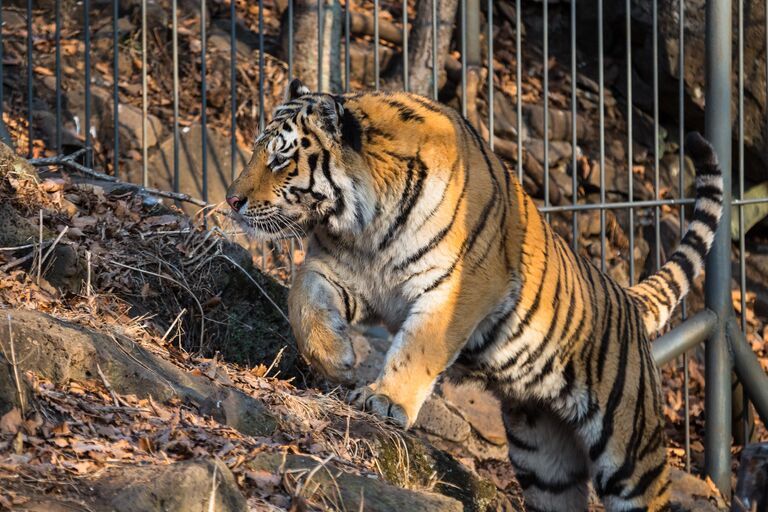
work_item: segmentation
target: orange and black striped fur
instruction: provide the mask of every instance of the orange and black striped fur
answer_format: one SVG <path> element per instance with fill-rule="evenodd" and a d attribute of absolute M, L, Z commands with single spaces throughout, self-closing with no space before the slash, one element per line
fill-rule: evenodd
<path fill-rule="evenodd" d="M 273 120 L 256 141 L 252 160 L 229 189 L 229 201 L 243 225 L 260 237 L 286 237 L 304 229 L 310 237 L 306 260 L 298 271 L 289 299 L 291 324 L 302 352 L 315 367 L 332 380 L 347 380 L 356 361 L 348 333 L 349 324 L 375 319 L 385 322 L 395 335 L 378 380 L 352 394 L 352 403 L 409 427 L 441 374 L 491 389 L 502 401 L 510 455 L 529 510 L 585 511 L 590 479 L 607 510 L 660 510 L 666 508 L 668 488 L 658 371 L 652 359 L 649 340 L 662 327 L 701 269 L 721 213 L 722 179 L 711 145 L 695 133 L 685 143 L 698 168 L 695 213 L 679 248 L 658 272 L 631 289 L 622 287 L 570 248 L 548 225 L 518 181 L 494 155 L 469 123 L 453 110 L 416 95 L 404 93 L 367 93 L 338 96 L 311 93 L 295 81 L 284 104 L 275 109 Z"/>

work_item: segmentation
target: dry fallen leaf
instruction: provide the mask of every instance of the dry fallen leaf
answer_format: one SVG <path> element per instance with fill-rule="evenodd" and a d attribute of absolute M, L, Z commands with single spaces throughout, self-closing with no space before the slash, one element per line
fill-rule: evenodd
<path fill-rule="evenodd" d="M 66 183 L 64 179 L 58 178 L 48 178 L 43 181 L 40 185 L 41 189 L 46 192 L 51 193 L 60 191 L 64 189 Z"/>
<path fill-rule="evenodd" d="M 63 422 L 53 428 L 52 433 L 56 435 L 67 435 L 71 434 L 70 427 L 69 429 L 69 425 L 67 422 Z"/>
<path fill-rule="evenodd" d="M 3 494 L 0 494 L 0 509 L 5 510 L 9 510 L 9 511 L 13 509 L 13 504 L 11 500 Z"/>
<path fill-rule="evenodd" d="M 20 430 L 24 423 L 19 409 L 15 407 L 0 418 L 0 433 L 10 434 L 14 434 Z"/>

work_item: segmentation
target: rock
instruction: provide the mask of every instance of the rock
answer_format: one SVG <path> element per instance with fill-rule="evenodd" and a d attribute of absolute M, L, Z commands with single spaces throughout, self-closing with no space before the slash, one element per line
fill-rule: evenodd
<path fill-rule="evenodd" d="M 13 247 L 27 244 L 37 240 L 39 236 L 38 227 L 34 225 L 25 218 L 19 215 L 12 205 L 4 201 L 0 203 L 0 246 L 5 247 Z"/>
<path fill-rule="evenodd" d="M 121 154 L 125 154 L 131 149 L 141 150 L 143 146 L 142 136 L 142 113 L 141 109 L 128 104 L 120 103 L 118 109 L 119 150 Z M 103 142 L 107 147 L 113 147 L 114 143 L 113 121 L 114 111 L 110 100 L 105 108 L 102 122 L 99 128 Z M 162 122 L 154 115 L 147 113 L 147 135 L 146 144 L 148 148 L 153 148 L 164 134 Z"/>
<path fill-rule="evenodd" d="M 494 96 L 494 133 L 499 137 L 513 141 L 517 141 L 517 112 L 516 99 L 502 90 L 497 90 Z M 521 125 L 522 131 L 522 140 L 525 141 L 531 138 L 543 139 L 544 133 L 543 106 L 524 103 L 521 108 L 523 117 Z M 549 108 L 549 141 L 571 141 L 572 117 L 570 112 L 554 108 Z M 577 115 L 577 138 L 582 141 L 588 134 L 588 126 L 582 117 Z"/>
<path fill-rule="evenodd" d="M 571 112 L 551 107 L 548 109 L 549 117 L 549 124 L 548 129 L 550 141 L 571 141 L 572 137 L 572 119 Z M 522 108 L 524 115 L 527 119 L 528 125 L 539 138 L 544 138 L 544 111 L 543 106 L 538 105 L 524 104 Z M 587 130 L 587 125 L 582 118 L 577 115 L 577 139 L 582 140 L 588 135 Z"/>
<path fill-rule="evenodd" d="M 224 52 L 222 56 L 228 63 L 231 49 L 231 43 L 230 26 L 231 20 L 228 18 L 217 18 L 212 21 L 208 39 L 209 49 L 217 49 Z M 238 59 L 251 57 L 253 53 L 259 51 L 259 37 L 258 33 L 253 31 L 240 19 L 236 19 L 235 36 L 235 42 L 237 57 Z"/>
<path fill-rule="evenodd" d="M 570 142 L 551 140 L 549 143 L 547 152 L 549 157 L 550 171 L 556 165 L 565 161 L 570 161 L 572 157 L 572 151 Z M 543 139 L 528 139 L 524 141 L 524 147 L 537 161 L 543 165 L 544 161 L 544 143 Z"/>
<path fill-rule="evenodd" d="M 715 512 L 720 509 L 710 502 L 709 498 L 714 498 L 712 488 L 705 482 L 699 479 L 694 476 L 676 468 L 670 468 L 671 494 L 671 499 L 672 503 L 677 505 L 684 510 L 694 510 L 704 512 Z"/>
<path fill-rule="evenodd" d="M 759 443 L 746 446 L 743 450 L 739 466 L 738 481 L 734 498 L 734 504 L 737 497 L 745 510 L 765 510 L 768 506 L 768 443 Z"/>
<path fill-rule="evenodd" d="M 681 238 L 679 217 L 675 214 L 666 214 L 662 213 L 660 221 L 661 257 L 661 263 L 663 264 L 678 246 Z M 643 227 L 644 239 L 651 241 L 651 247 L 655 247 L 655 222 L 651 222 L 651 224 Z M 645 275 L 650 275 L 656 271 L 656 266 L 655 248 L 645 262 Z"/>
<path fill-rule="evenodd" d="M 623 260 L 619 260 L 616 264 L 612 265 L 608 268 L 608 275 L 612 278 L 623 287 L 626 287 L 630 285 L 629 280 L 629 265 Z"/>
<path fill-rule="evenodd" d="M 276 421 L 261 402 L 235 389 L 219 386 L 204 377 L 193 375 L 150 353 L 121 335 L 109 336 L 55 318 L 46 314 L 32 311 L 11 310 L 4 312 L 11 317 L 14 344 L 18 353 L 27 354 L 19 363 L 19 372 L 35 371 L 59 385 L 72 380 L 85 380 L 99 375 L 99 367 L 117 393 L 134 394 L 140 397 L 151 396 L 155 399 L 163 401 L 178 397 L 247 435 L 269 435 L 277 428 Z M 15 387 L 8 377 L 11 372 L 3 370 L 0 374 L 0 417 L 16 403 Z M 3 346 L 9 346 L 8 327 L 0 330 L 0 341 Z"/>
<path fill-rule="evenodd" d="M 220 460 L 209 459 L 180 462 L 165 466 L 137 467 L 124 468 L 110 476 L 100 479 L 93 484 L 93 489 L 103 506 L 98 509 L 118 512 L 205 512 L 211 510 L 219 512 L 244 512 L 248 510 L 245 499 L 241 493 L 230 470 Z"/>
<path fill-rule="evenodd" d="M 765 276 L 768 276 L 768 254 L 751 253 L 745 262 L 746 266 L 746 272 L 747 286 L 748 290 L 755 293 L 755 299 L 754 308 L 755 314 L 761 317 L 768 317 L 768 284 L 765 280 Z M 739 275 L 738 263 L 734 261 L 732 264 L 734 277 Z"/>
<path fill-rule="evenodd" d="M 496 89 L 494 96 L 494 132 L 496 136 L 513 141 L 517 141 L 517 122 L 516 99 L 508 95 L 502 90 Z M 531 134 L 526 122 L 524 115 L 521 124 L 521 139 L 526 141 Z"/>
<path fill-rule="evenodd" d="M 558 166 L 550 169 L 550 177 L 557 185 L 561 191 L 562 202 L 571 203 L 573 198 L 573 183 L 570 164 L 566 165 L 562 164 Z M 578 180 L 577 182 L 577 188 L 578 186 Z"/>
<path fill-rule="evenodd" d="M 448 405 L 444 399 L 433 394 L 423 405 L 414 426 L 448 441 L 457 442 L 465 441 L 470 436 L 471 430 L 470 426 L 462 416 Z"/>
<path fill-rule="evenodd" d="M 374 512 L 426 512 L 438 510 L 449 512 L 460 512 L 465 510 L 461 503 L 455 499 L 435 493 L 398 488 L 377 479 L 354 475 L 340 470 L 331 463 L 326 464 L 318 469 L 319 465 L 318 461 L 309 457 L 289 454 L 261 453 L 246 463 L 252 471 L 264 471 L 281 476 L 288 471 L 298 475 L 316 470 L 310 482 L 308 478 L 297 477 L 305 483 L 301 492 L 302 497 L 311 502 L 344 504 L 338 509 L 349 510 L 364 510 Z"/>
<path fill-rule="evenodd" d="M 35 138 L 41 138 L 47 147 L 56 148 L 56 113 L 48 110 L 36 110 L 32 112 L 32 118 L 36 129 Z M 62 152 L 83 147 L 83 142 L 73 133 L 64 126 L 61 126 L 61 140 Z"/>
<path fill-rule="evenodd" d="M 13 147 L 13 141 L 4 121 L 0 118 L 0 142 L 8 146 Z"/>
<path fill-rule="evenodd" d="M 490 392 L 471 386 L 454 384 L 446 382 L 441 385 L 441 391 L 447 402 L 456 407 L 471 426 L 483 439 L 497 446 L 506 446 L 506 435 L 501 414 L 501 407 L 499 402 Z"/>
<path fill-rule="evenodd" d="M 378 434 L 376 438 L 378 442 L 378 459 L 381 472 L 387 481 L 401 487 L 419 486 L 424 487 L 433 485 L 436 491 L 461 501 L 466 512 L 479 512 L 484 511 L 497 502 L 498 497 L 496 487 L 491 483 L 482 479 L 458 462 L 450 455 L 416 438 L 406 435 L 398 439 Z M 438 483 L 434 485 L 436 478 Z"/>
<path fill-rule="evenodd" d="M 8 30 L 23 30 L 26 26 L 26 16 L 24 15 L 22 10 L 8 9 L 3 9 L 3 23 L 4 27 Z"/>
<path fill-rule="evenodd" d="M 203 198 L 203 180 L 202 149 L 203 133 L 200 125 L 181 128 L 179 140 L 179 191 L 197 198 Z M 207 145 L 207 199 L 209 203 L 217 203 L 224 200 L 226 190 L 232 180 L 233 172 L 231 168 L 231 147 L 229 139 L 209 129 L 206 137 Z M 150 156 L 148 162 L 149 185 L 165 190 L 174 190 L 174 140 L 172 135 L 161 143 L 158 151 Z M 239 147 L 236 154 L 234 175 L 238 175 L 249 159 L 249 155 Z M 136 169 L 129 170 L 127 179 L 132 182 L 141 182 L 140 166 Z M 193 213 L 199 208 L 186 204 L 181 207 L 188 213 Z"/>
<path fill-rule="evenodd" d="M 124 16 L 119 18 L 118 19 L 118 25 L 117 29 L 119 35 L 127 34 L 133 32 L 136 28 L 129 18 Z M 111 22 L 103 26 L 94 33 L 94 39 L 101 38 L 113 38 L 113 26 Z"/>
<path fill-rule="evenodd" d="M 649 148 L 647 158 L 652 159 L 653 157 L 654 135 L 656 127 L 652 116 L 647 114 L 638 107 L 633 107 L 633 140 L 645 147 Z M 660 125 L 658 127 L 659 154 L 662 155 L 664 153 L 667 142 L 668 133 L 665 127 Z"/>
<path fill-rule="evenodd" d="M 660 160 L 659 165 L 660 187 L 669 189 L 677 196 L 679 196 L 680 164 L 680 160 L 679 153 L 666 153 Z M 691 197 L 695 196 L 695 177 L 696 173 L 694 165 L 691 159 L 687 156 L 684 157 L 684 167 L 683 176 L 684 187 L 683 192 L 686 197 Z"/>
<path fill-rule="evenodd" d="M 48 282 L 62 292 L 76 294 L 80 292 L 86 277 L 87 270 L 84 262 L 79 259 L 76 249 L 68 245 L 57 245 L 45 263 L 51 266 L 45 270 L 43 275 Z"/>

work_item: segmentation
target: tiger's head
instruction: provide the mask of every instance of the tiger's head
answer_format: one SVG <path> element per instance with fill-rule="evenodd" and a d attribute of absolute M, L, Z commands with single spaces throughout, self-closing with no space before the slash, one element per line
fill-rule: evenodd
<path fill-rule="evenodd" d="M 312 93 L 298 80 L 293 80 L 288 87 L 284 103 L 275 108 L 272 119 L 255 141 L 252 157 L 239 176 L 229 187 L 226 199 L 238 221 L 256 237 L 264 239 L 289 237 L 323 224 L 336 233 L 360 229 L 370 218 L 367 180 L 360 154 L 360 126 L 355 117 L 344 108 L 344 98 L 327 94 Z"/>

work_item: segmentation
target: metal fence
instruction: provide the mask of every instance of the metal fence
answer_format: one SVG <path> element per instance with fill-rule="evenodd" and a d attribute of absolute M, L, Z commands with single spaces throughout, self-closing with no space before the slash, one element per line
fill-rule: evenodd
<path fill-rule="evenodd" d="M 731 412 L 732 398 L 731 375 L 733 370 L 762 420 L 768 423 L 768 380 L 745 338 L 745 314 L 739 324 L 734 313 L 731 294 L 731 206 L 739 217 L 738 259 L 742 312 L 746 311 L 745 237 L 743 213 L 745 206 L 768 201 L 768 197 L 745 199 L 744 160 L 744 0 L 738 0 L 736 25 L 732 25 L 732 4 L 725 0 L 706 1 L 706 136 L 715 146 L 723 168 L 725 197 L 724 213 L 712 252 L 706 263 L 706 308 L 689 318 L 685 302 L 682 307 L 683 322 L 654 342 L 653 352 L 659 365 L 681 358 L 685 381 L 686 416 L 688 411 L 688 351 L 705 341 L 706 419 L 705 455 L 707 472 L 727 496 L 730 492 L 731 452 Z M 661 199 L 660 186 L 658 0 L 652 0 L 653 54 L 653 140 L 654 199 L 634 202 L 633 183 L 632 0 L 624 0 L 626 69 L 626 164 L 628 175 L 628 201 L 610 203 L 606 196 L 604 33 L 603 0 L 597 0 L 599 168 L 599 202 L 579 202 L 577 176 L 577 85 L 580 62 L 577 57 L 577 30 L 594 30 L 577 25 L 577 1 L 570 2 L 570 60 L 571 158 L 573 189 L 570 205 L 550 204 L 549 125 L 549 41 L 549 2 L 538 3 L 543 18 L 541 52 L 544 123 L 544 202 L 541 210 L 548 215 L 570 213 L 573 233 L 579 233 L 579 213 L 599 211 L 602 268 L 606 269 L 606 212 L 619 209 L 627 212 L 630 280 L 634 279 L 635 228 L 637 211 L 652 210 L 655 245 L 653 255 L 657 268 L 661 262 L 660 208 L 679 207 L 681 232 L 685 223 L 684 207 L 694 200 L 685 196 L 684 124 L 685 4 L 679 1 L 677 13 L 662 13 L 677 19 L 679 28 L 678 49 L 679 83 L 677 100 L 679 107 L 679 198 Z M 457 31 L 461 68 L 461 111 L 466 116 L 468 73 L 481 68 L 494 69 L 494 3 L 490 0 L 482 6 L 480 0 L 460 0 Z M 173 188 L 179 193 L 180 103 L 179 21 L 177 0 L 170 0 L 173 136 Z M 141 185 L 149 185 L 148 157 L 149 65 L 152 58 L 147 45 L 147 0 L 142 0 L 139 51 L 141 59 Z M 119 49 L 120 45 L 120 1 L 112 0 L 112 103 L 114 124 L 111 174 L 121 179 L 119 118 L 121 114 Z M 230 176 L 237 173 L 238 73 L 237 14 L 235 1 L 229 2 L 230 14 Z M 17 9 L 26 11 L 26 63 L 19 66 L 26 71 L 25 102 L 30 158 L 36 127 L 33 117 L 36 81 L 34 61 L 35 31 L 32 0 Z M 83 77 L 85 112 L 80 131 L 87 151 L 94 143 L 91 127 L 92 81 L 90 0 L 83 0 L 81 9 L 84 70 Z M 65 149 L 62 139 L 62 0 L 56 0 L 50 17 L 55 25 L 55 148 L 61 157 Z M 522 76 L 523 70 L 521 0 L 514 2 L 515 28 L 517 140 L 516 171 L 523 180 Z M 199 2 L 200 54 L 200 99 L 199 122 L 205 135 L 208 121 L 207 9 L 205 0 Z M 265 49 L 264 0 L 258 0 L 258 128 L 263 128 L 269 114 L 265 110 Z M 322 82 L 327 9 L 340 8 L 338 1 L 317 1 L 318 81 Z M 438 14 L 441 0 L 431 0 L 432 52 L 431 96 L 438 98 Z M 371 1 L 375 30 L 373 34 L 373 88 L 380 88 L 380 0 Z M 737 61 L 737 156 L 732 159 L 732 49 L 735 42 Z M 286 79 L 294 75 L 294 0 L 288 0 L 284 22 L 289 25 Z M 409 3 L 402 1 L 403 82 L 408 89 Z M 209 197 L 208 142 L 204 135 L 200 147 L 202 167 L 200 205 L 217 198 Z M 332 44 L 350 49 L 351 8 L 348 2 L 343 8 L 343 32 Z M 494 80 L 487 80 L 487 126 L 494 135 Z M 350 91 L 351 52 L 345 50 L 343 90 Z M 80 170 L 94 166 L 91 150 L 86 152 L 84 162 L 65 161 Z M 0 30 L 0 63 L 5 39 L 25 36 Z M 689 428 L 686 417 L 686 456 L 690 461 Z M 738 182 L 736 199 L 732 194 L 732 174 Z M 481 40 L 484 36 L 486 60 L 481 62 Z M 0 86 L 0 110 L 5 105 Z M 481 14 L 484 10 L 486 25 L 481 27 Z M 578 249 L 578 236 L 573 236 L 574 249 Z M 0 64 L 0 83 L 6 77 Z M 0 17 L 5 10 L 0 0 Z M 731 27 L 738 29 L 734 40 Z"/>

